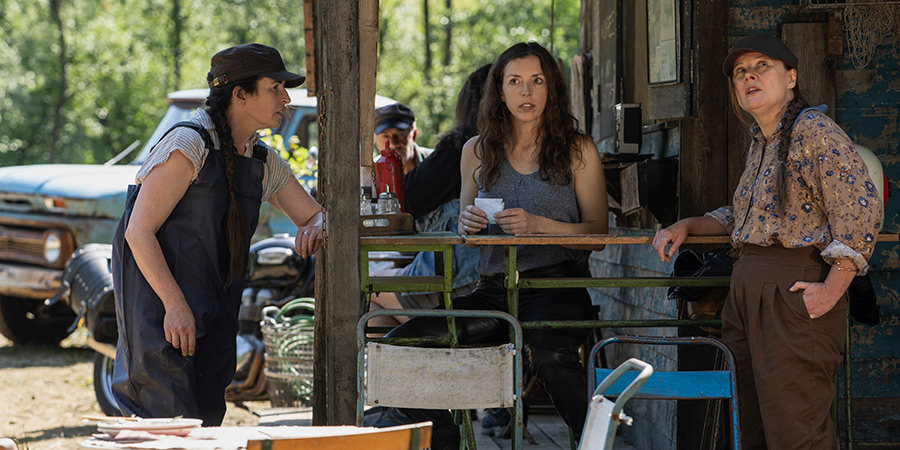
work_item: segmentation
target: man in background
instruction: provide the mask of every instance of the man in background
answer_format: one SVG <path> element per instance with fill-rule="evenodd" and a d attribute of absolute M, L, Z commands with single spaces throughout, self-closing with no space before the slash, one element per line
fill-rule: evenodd
<path fill-rule="evenodd" d="M 404 181 L 406 209 L 415 219 L 416 227 L 419 232 L 448 232 L 457 233 L 457 223 L 460 212 L 459 197 L 461 183 L 460 172 L 460 160 L 463 146 L 468 139 L 475 135 L 478 118 L 478 109 L 490 64 L 479 68 L 468 77 L 458 96 L 453 128 L 440 136 L 435 150 L 427 158 L 419 159 L 412 170 L 405 170 Z M 408 130 L 413 144 L 404 146 L 406 153 L 397 152 L 401 157 L 405 154 L 411 159 L 415 159 L 415 117 L 410 109 L 399 104 L 376 109 L 375 124 L 376 142 L 381 142 L 382 148 L 388 136 L 392 136 L 394 130 Z M 454 244 L 452 266 L 453 276 L 451 297 L 467 294 L 473 289 L 479 277 L 474 267 L 478 259 L 478 249 Z M 402 309 L 430 309 L 443 303 L 441 295 L 433 292 L 394 293 L 386 292 L 372 296 L 371 308 Z M 387 269 L 377 275 L 418 276 L 435 275 L 434 258 L 430 252 L 420 252 L 408 266 L 400 269 Z M 408 316 L 380 316 L 369 321 L 370 326 L 393 326 L 408 320 Z M 407 144 L 399 139 L 397 144 Z"/>
<path fill-rule="evenodd" d="M 385 148 L 386 143 L 390 142 L 391 147 L 402 161 L 404 173 L 410 172 L 423 160 L 432 153 L 432 149 L 421 147 L 416 144 L 417 132 L 415 115 L 411 109 L 402 103 L 396 103 L 375 109 L 375 122 L 374 127 L 376 154 Z"/>

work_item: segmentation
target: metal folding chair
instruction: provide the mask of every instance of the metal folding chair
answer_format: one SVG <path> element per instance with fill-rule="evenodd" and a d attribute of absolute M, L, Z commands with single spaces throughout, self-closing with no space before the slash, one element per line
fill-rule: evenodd
<path fill-rule="evenodd" d="M 730 350 L 718 340 L 701 337 L 659 337 L 637 336 L 612 336 L 601 341 L 592 349 L 589 360 L 589 383 L 591 392 L 605 379 L 614 372 L 612 369 L 598 368 L 599 353 L 606 345 L 615 343 L 626 344 L 661 345 L 701 345 L 712 346 L 721 351 L 725 368 L 721 370 L 693 371 L 655 371 L 645 382 L 639 391 L 633 394 L 631 398 L 644 399 L 710 400 L 717 399 L 729 399 L 733 449 L 741 449 L 741 438 L 738 411 L 736 372 L 734 358 Z M 599 393 L 611 396 L 623 395 L 638 374 L 633 371 L 620 377 Z"/>
<path fill-rule="evenodd" d="M 446 409 L 462 411 L 465 438 L 471 449 L 475 449 L 474 431 L 468 410 L 479 408 L 514 407 L 515 413 L 513 449 L 523 449 L 523 408 L 521 400 L 523 387 L 522 332 L 520 325 L 511 315 L 500 311 L 442 310 L 424 310 L 412 309 L 394 310 L 382 309 L 367 313 L 359 320 L 357 329 L 358 361 L 357 381 L 359 394 L 357 405 L 357 426 L 362 426 L 365 405 L 425 409 Z M 512 343 L 497 346 L 468 348 L 438 348 L 392 345 L 381 342 L 368 342 L 365 331 L 369 319 L 379 315 L 432 316 L 451 318 L 465 317 L 478 318 L 493 318 L 505 321 L 510 325 Z"/>

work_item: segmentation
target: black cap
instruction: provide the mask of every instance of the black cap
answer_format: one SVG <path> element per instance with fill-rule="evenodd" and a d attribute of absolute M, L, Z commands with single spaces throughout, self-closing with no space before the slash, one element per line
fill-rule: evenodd
<path fill-rule="evenodd" d="M 250 43 L 227 48 L 215 54 L 211 60 L 211 68 L 207 76 L 208 84 L 210 88 L 221 86 L 255 76 L 266 76 L 278 80 L 285 81 L 285 88 L 292 88 L 300 85 L 305 81 L 305 77 L 286 70 L 283 60 L 278 50 L 272 47 L 255 43 Z"/>
<path fill-rule="evenodd" d="M 797 68 L 797 58 L 791 50 L 778 38 L 771 36 L 760 35 L 758 36 L 750 36 L 744 38 L 731 48 L 728 55 L 724 61 L 722 68 L 723 74 L 728 77 L 732 77 L 732 71 L 735 61 L 742 55 L 749 52 L 759 52 L 769 57 L 783 61 L 790 67 Z"/>
<path fill-rule="evenodd" d="M 374 133 L 378 134 L 389 128 L 396 128 L 402 130 L 406 130 L 410 128 L 415 121 L 415 115 L 411 109 L 401 103 L 396 103 L 375 109 L 375 124 Z"/>

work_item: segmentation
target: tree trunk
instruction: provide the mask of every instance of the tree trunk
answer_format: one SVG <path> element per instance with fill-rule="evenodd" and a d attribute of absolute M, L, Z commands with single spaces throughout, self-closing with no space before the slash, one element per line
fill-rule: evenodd
<path fill-rule="evenodd" d="M 56 162 L 58 146 L 60 146 L 59 137 L 62 126 L 64 107 L 66 102 L 67 92 L 67 64 L 68 64 L 64 25 L 60 12 L 61 7 L 60 0 L 50 0 L 50 12 L 59 32 L 59 56 L 58 58 L 60 73 L 56 103 L 54 108 L 53 117 L 53 124 L 50 135 L 50 139 L 48 153 L 48 162 L 52 163 Z"/>
<path fill-rule="evenodd" d="M 423 70 L 424 80 L 426 88 L 425 95 L 425 102 L 428 108 L 428 117 L 434 117 L 434 107 L 433 92 L 431 88 L 433 84 L 431 68 L 432 70 L 433 59 L 431 49 L 431 45 L 432 41 L 429 5 L 429 0 L 423 0 L 423 14 L 424 36 L 425 58 Z"/>
<path fill-rule="evenodd" d="M 172 0 L 171 18 L 173 25 L 173 30 L 171 46 L 172 46 L 173 82 L 172 90 L 176 90 L 180 89 L 181 83 L 181 71 L 182 59 L 181 38 L 183 30 L 184 20 L 182 16 L 180 7 L 181 0 Z"/>
<path fill-rule="evenodd" d="M 432 64 L 431 41 L 431 28 L 430 23 L 429 0 L 423 0 L 423 7 L 424 43 L 425 51 L 424 74 L 426 85 L 431 85 L 431 70 Z"/>
<path fill-rule="evenodd" d="M 452 20 L 448 20 L 448 21 L 445 27 L 445 40 L 443 60 L 443 66 L 446 67 L 450 66 L 451 58 L 452 32 L 453 26 Z M 446 0 L 446 8 L 445 10 L 448 15 L 452 15 L 452 0 Z"/>

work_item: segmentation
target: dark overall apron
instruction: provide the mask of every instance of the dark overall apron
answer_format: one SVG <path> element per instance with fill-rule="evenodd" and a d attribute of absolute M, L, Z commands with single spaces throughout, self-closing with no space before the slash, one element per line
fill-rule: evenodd
<path fill-rule="evenodd" d="M 238 273 L 230 285 L 226 286 L 230 263 L 226 234 L 227 213 L 230 202 L 223 153 L 217 149 L 213 150 L 205 130 L 190 122 L 177 124 L 199 131 L 210 150 L 196 181 L 190 186 L 156 235 L 169 268 L 193 313 L 196 325 L 196 348 L 193 356 L 185 357 L 166 340 L 163 325 L 165 311 L 163 303 L 150 286 L 137 266 L 123 236 L 141 186 L 129 186 L 125 210 L 114 237 L 112 267 L 115 290 L 118 339 L 112 390 L 123 415 L 135 414 L 143 418 L 180 416 L 203 419 L 203 426 L 220 426 L 225 413 L 224 391 L 231 381 L 236 369 L 236 336 L 238 329 L 238 317 L 245 270 Z M 238 201 L 251 234 L 257 225 L 262 194 L 262 181 L 267 150 L 258 144 L 253 150 L 253 158 L 235 157 L 235 180 Z M 249 235 L 242 254 L 246 257 L 249 250 Z"/>

